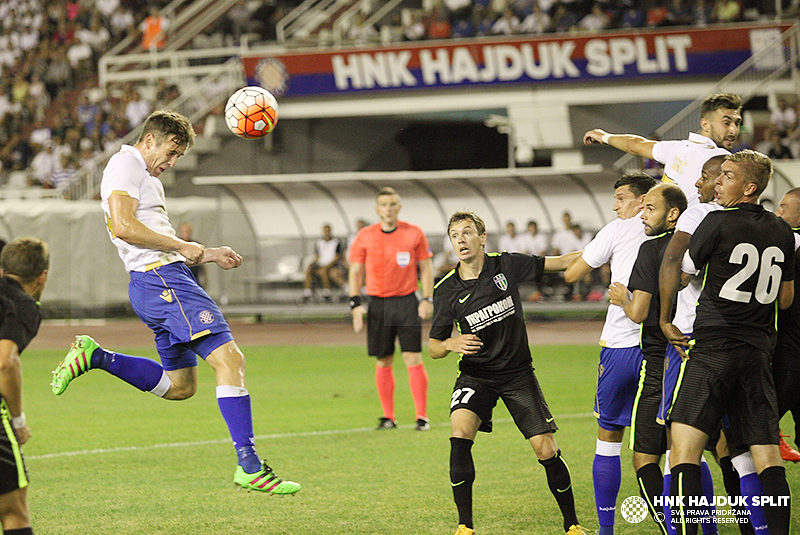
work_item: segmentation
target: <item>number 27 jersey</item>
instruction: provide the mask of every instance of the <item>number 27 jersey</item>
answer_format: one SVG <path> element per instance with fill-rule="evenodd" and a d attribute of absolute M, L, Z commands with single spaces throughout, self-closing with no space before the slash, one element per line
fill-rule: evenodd
<path fill-rule="evenodd" d="M 451 336 L 454 320 L 461 334 L 474 334 L 480 338 L 483 344 L 477 355 L 463 355 L 459 363 L 461 372 L 480 377 L 488 377 L 530 369 L 532 362 L 518 287 L 518 283 L 539 280 L 544 272 L 544 257 L 505 252 L 486 254 L 482 271 L 477 279 L 462 280 L 458 274 L 458 268 L 454 269 L 437 284 L 434 291 L 434 314 L 430 335 L 432 339 L 445 340 Z"/>

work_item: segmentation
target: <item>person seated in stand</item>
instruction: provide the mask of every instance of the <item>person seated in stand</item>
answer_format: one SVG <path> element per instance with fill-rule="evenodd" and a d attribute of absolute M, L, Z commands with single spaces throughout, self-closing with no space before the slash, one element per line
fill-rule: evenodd
<path fill-rule="evenodd" d="M 323 229 L 323 236 L 316 243 L 314 260 L 306 269 L 305 274 L 303 302 L 308 302 L 313 296 L 313 284 L 315 277 L 321 281 L 323 288 L 323 297 L 326 301 L 331 302 L 331 282 L 335 284 L 337 288 L 342 288 L 345 282 L 341 265 L 343 248 L 339 239 L 332 236 L 332 230 L 330 224 L 324 224 Z"/>

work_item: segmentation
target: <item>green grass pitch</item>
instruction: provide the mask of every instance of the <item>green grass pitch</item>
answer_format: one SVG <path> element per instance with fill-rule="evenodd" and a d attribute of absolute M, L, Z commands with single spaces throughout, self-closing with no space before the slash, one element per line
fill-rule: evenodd
<path fill-rule="evenodd" d="M 398 358 L 395 366 L 397 415 L 401 428 L 389 431 L 372 431 L 380 412 L 374 385 L 373 363 L 361 345 L 350 347 L 283 346 L 245 347 L 249 391 L 252 397 L 257 448 L 282 477 L 300 482 L 304 488 L 296 497 L 275 497 L 235 491 L 232 481 L 236 458 L 215 401 L 213 370 L 201 362 L 198 393 L 190 400 L 172 403 L 141 392 L 98 370 L 76 380 L 61 397 L 53 396 L 49 389 L 50 372 L 64 352 L 39 350 L 24 353 L 25 406 L 33 437 L 24 448 L 31 480 L 29 501 L 37 534 L 117 535 L 290 534 L 450 534 L 458 521 L 449 485 L 449 401 L 457 369 L 454 356 L 434 362 L 425 356 L 430 379 L 429 412 L 433 428 L 424 434 L 413 429 L 414 413 L 404 367 Z M 495 432 L 479 434 L 473 449 L 476 467 L 474 494 L 476 531 L 480 534 L 562 534 L 560 513 L 548 489 L 543 470 L 501 403 L 495 413 Z M 598 346 L 533 346 L 534 365 L 560 430 L 555 436 L 571 469 L 579 519 L 586 528 L 597 530 L 591 474 L 597 427 L 591 414 Z M 623 480 L 618 507 L 624 498 L 637 495 L 629 449 L 623 448 Z M 631 525 L 617 514 L 617 534 L 658 533 L 651 521 Z M 791 488 L 800 489 L 800 466 L 786 466 Z M 719 469 L 711 462 L 718 495 L 724 494 Z M 155 358 L 155 349 L 147 347 L 127 350 Z M 720 525 L 722 535 L 739 533 L 734 525 Z M 800 507 L 794 506 L 793 527 L 800 529 Z M 794 432 L 789 416 L 781 424 L 785 432 Z"/>

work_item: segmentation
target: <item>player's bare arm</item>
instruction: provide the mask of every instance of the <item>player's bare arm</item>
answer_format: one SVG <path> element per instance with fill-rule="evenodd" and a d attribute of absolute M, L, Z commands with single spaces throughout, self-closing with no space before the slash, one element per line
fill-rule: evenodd
<path fill-rule="evenodd" d="M 566 269 L 564 275 L 565 281 L 570 284 L 582 279 L 586 275 L 594 269 L 583 259 L 581 253 L 572 260 Z"/>
<path fill-rule="evenodd" d="M 554 272 L 565 271 L 572 263 L 576 259 L 581 256 L 583 251 L 578 251 L 558 256 L 545 256 L 544 269 L 545 272 Z"/>
<path fill-rule="evenodd" d="M 224 269 L 230 269 L 239 267 L 243 260 L 241 256 L 228 246 L 220 246 L 222 247 L 205 248 L 201 259 L 198 263 L 202 264 L 209 263 L 215 263 Z"/>
<path fill-rule="evenodd" d="M 187 242 L 178 238 L 157 232 L 141 222 L 136 217 L 136 212 L 139 204 L 138 200 L 127 195 L 117 194 L 112 194 L 108 200 L 110 215 L 109 227 L 113 235 L 131 245 L 167 252 L 177 252 L 186 258 L 188 264 L 200 263 L 203 256 L 204 248 L 201 244 L 194 242 Z"/>
<path fill-rule="evenodd" d="M 472 355 L 477 354 L 483 344 L 479 337 L 473 334 L 461 334 L 461 335 L 441 341 L 430 337 L 428 350 L 431 357 L 435 359 L 446 357 L 451 352 L 467 355 Z"/>
<path fill-rule="evenodd" d="M 629 319 L 635 323 L 642 323 L 647 317 L 652 296 L 650 293 L 639 290 L 636 290 L 631 294 L 626 286 L 619 282 L 612 282 L 609 287 L 610 303 L 621 307 Z"/>
<path fill-rule="evenodd" d="M 632 134 L 611 134 L 601 129 L 595 129 L 585 133 L 583 140 L 585 145 L 600 144 L 607 144 L 617 149 L 633 155 L 653 159 L 652 149 L 656 142 L 640 136 Z"/>
<path fill-rule="evenodd" d="M 0 342 L 0 392 L 7 405 L 12 418 L 23 416 L 22 403 L 22 387 L 21 364 L 17 344 L 11 340 L 3 339 Z M 15 435 L 20 444 L 24 444 L 32 436 L 27 424 L 19 428 L 14 428 Z"/>
<path fill-rule="evenodd" d="M 682 285 L 681 259 L 688 248 L 691 235 L 685 232 L 676 231 L 666 248 L 659 272 L 660 312 L 659 324 L 667 339 L 683 357 L 687 357 L 684 348 L 688 346 L 688 337 L 683 335 L 680 331 L 672 322 L 671 312 L 678 292 Z"/>
<path fill-rule="evenodd" d="M 429 258 L 424 260 L 419 261 L 418 265 L 420 274 L 421 289 L 423 298 L 418 305 L 418 314 L 421 319 L 427 319 L 432 316 L 433 304 L 426 298 L 431 298 L 433 295 L 433 275 L 432 260 Z"/>
<path fill-rule="evenodd" d="M 352 299 L 357 297 L 360 302 L 360 293 L 363 283 L 364 267 L 364 263 L 351 263 L 348 272 L 348 278 L 349 294 Z M 363 305 L 359 304 L 351 309 L 354 332 L 358 333 L 363 330 L 364 316 L 367 311 Z"/>

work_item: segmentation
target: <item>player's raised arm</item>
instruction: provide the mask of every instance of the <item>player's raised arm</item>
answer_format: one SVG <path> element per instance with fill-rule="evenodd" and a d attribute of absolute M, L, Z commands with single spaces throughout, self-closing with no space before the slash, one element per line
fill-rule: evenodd
<path fill-rule="evenodd" d="M 601 129 L 594 129 L 585 133 L 583 140 L 585 145 L 600 144 L 608 145 L 633 155 L 653 159 L 653 147 L 657 142 L 634 134 L 610 134 Z"/>

